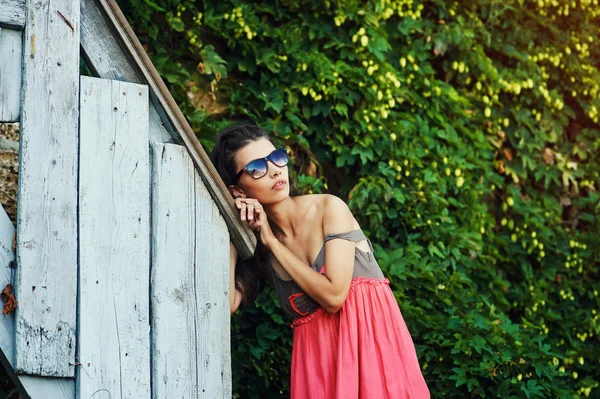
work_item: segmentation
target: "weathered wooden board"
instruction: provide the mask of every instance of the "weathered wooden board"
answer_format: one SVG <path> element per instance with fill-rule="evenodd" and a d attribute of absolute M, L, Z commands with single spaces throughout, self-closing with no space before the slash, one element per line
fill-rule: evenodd
<path fill-rule="evenodd" d="M 162 122 L 174 138 L 175 142 L 185 145 L 208 190 L 209 190 L 228 226 L 232 241 L 236 247 L 240 256 L 245 259 L 250 257 L 254 252 L 257 240 L 255 234 L 246 224 L 241 222 L 231 196 L 190 126 L 118 6 L 114 0 L 81 0 L 82 10 L 82 45 L 85 61 L 96 76 L 147 84 L 151 92 L 150 97 Z M 152 141 L 165 142 L 164 138 L 159 140 L 153 134 Z"/>
<path fill-rule="evenodd" d="M 184 147 L 172 144 L 152 143 L 152 262 L 150 283 L 151 287 L 152 375 L 152 398 L 197 398 L 197 379 L 195 315 L 194 250 L 195 204 L 193 164 Z"/>
<path fill-rule="evenodd" d="M 18 29 L 22 29 L 25 24 L 25 0 L 0 0 L 0 27 L 4 27 Z"/>
<path fill-rule="evenodd" d="M 29 0 L 25 3 L 28 10 L 24 34 L 23 72 L 22 77 L 21 142 L 17 226 L 17 267 L 16 290 L 19 305 L 16 315 L 16 371 L 43 376 L 72 377 L 74 373 L 77 273 L 77 185 L 78 165 L 77 160 L 79 115 L 78 108 L 79 82 L 79 20 L 80 6 L 78 0 L 57 0 L 49 1 Z"/>
<path fill-rule="evenodd" d="M 196 210 L 195 281 L 197 314 L 196 327 L 198 343 L 196 351 L 199 367 L 199 378 L 201 398 L 231 398 L 230 326 L 229 281 L 229 238 L 226 225 L 200 176 L 196 173 L 195 183 L 196 189 Z"/>
<path fill-rule="evenodd" d="M 71 378 L 53 378 L 15 374 L 14 369 L 14 344 L 15 322 L 14 311 L 4 316 L 0 316 L 0 362 L 9 376 L 24 395 L 35 399 L 40 398 L 75 399 L 75 394 L 74 390 L 75 384 L 75 380 Z M 4 209 L 0 205 L 0 290 L 4 288 L 8 283 L 11 283 L 11 273 L 10 262 L 16 258 L 12 246 L 15 229 Z"/>
<path fill-rule="evenodd" d="M 8 29 L 0 27 L 0 122 L 14 122 L 19 121 L 21 80 L 22 58 L 22 31 L 18 30 Z"/>
<path fill-rule="evenodd" d="M 229 236 L 225 223 L 196 170 L 185 148 L 179 145 L 152 143 L 153 158 L 151 300 L 153 398 L 231 398 L 230 325 L 228 290 Z"/>
<path fill-rule="evenodd" d="M 79 325 L 78 334 L 79 349 L 78 356 L 81 365 L 77 370 L 77 394 L 79 398 L 101 397 L 150 398 L 150 344 L 149 305 L 150 245 L 150 178 L 148 124 L 148 88 L 142 85 L 81 76 L 81 112 L 80 179 L 79 189 L 80 199 L 80 282 L 78 316 Z"/>
<path fill-rule="evenodd" d="M 48 377 L 44 377 L 28 375 L 19 375 L 19 380 L 25 392 L 26 392 L 29 398 L 36 399 L 75 399 L 75 378 Z"/>

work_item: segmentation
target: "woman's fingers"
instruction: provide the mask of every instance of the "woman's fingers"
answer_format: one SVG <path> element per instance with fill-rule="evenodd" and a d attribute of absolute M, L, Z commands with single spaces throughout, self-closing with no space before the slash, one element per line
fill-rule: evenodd
<path fill-rule="evenodd" d="M 265 215 L 261 208 L 260 207 L 255 204 L 253 209 L 254 213 L 254 214 L 250 212 L 250 204 L 248 204 L 248 217 L 249 217 L 248 223 L 251 228 L 256 231 L 260 231 L 261 226 L 263 226 L 265 222 Z M 251 217 L 253 218 L 251 220 L 250 217 Z"/>
<path fill-rule="evenodd" d="M 248 221 L 249 227 L 254 230 L 259 230 L 261 225 L 263 224 L 263 222 L 257 218 L 256 219 Z"/>
<path fill-rule="evenodd" d="M 240 208 L 240 214 L 241 220 L 246 220 L 246 204 L 242 202 Z"/>
<path fill-rule="evenodd" d="M 258 215 L 262 212 L 262 205 L 256 199 L 250 198 L 236 198 L 235 201 L 236 205 L 240 210 L 240 214 L 241 220 L 246 220 L 250 221 L 258 219 Z"/>

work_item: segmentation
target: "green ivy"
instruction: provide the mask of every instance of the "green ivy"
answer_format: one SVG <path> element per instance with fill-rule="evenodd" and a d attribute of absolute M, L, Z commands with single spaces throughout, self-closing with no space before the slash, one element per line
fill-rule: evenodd
<path fill-rule="evenodd" d="M 209 150 L 217 131 L 230 121 L 244 119 L 264 126 L 293 150 L 295 179 L 302 193 L 331 192 L 346 199 L 360 223 L 374 243 L 376 255 L 391 284 L 416 345 L 423 371 L 433 396 L 449 398 L 580 398 L 600 396 L 599 288 L 600 135 L 598 111 L 600 107 L 600 8 L 597 0 L 560 1 L 536 0 L 458 2 L 437 0 L 361 1 L 354 0 L 302 2 L 282 0 L 272 3 L 237 0 L 208 1 L 124 0 L 119 2 L 202 143 Z M 288 397 L 292 333 L 269 286 L 250 309 L 233 317 L 233 378 L 235 397 L 264 398 Z"/>

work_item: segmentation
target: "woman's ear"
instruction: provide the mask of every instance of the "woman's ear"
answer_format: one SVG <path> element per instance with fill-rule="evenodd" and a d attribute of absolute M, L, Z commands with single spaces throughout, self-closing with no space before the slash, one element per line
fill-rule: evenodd
<path fill-rule="evenodd" d="M 244 192 L 238 187 L 234 185 L 230 185 L 232 186 L 229 186 L 229 190 L 233 197 L 236 198 L 245 198 L 246 196 Z"/>

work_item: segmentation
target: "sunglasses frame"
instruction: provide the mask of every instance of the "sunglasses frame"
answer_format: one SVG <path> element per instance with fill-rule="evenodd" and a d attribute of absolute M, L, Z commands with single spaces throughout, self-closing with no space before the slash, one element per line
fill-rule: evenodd
<path fill-rule="evenodd" d="M 287 155 L 287 150 L 288 149 L 285 147 L 274 149 L 268 156 L 262 158 L 258 158 L 251 161 L 246 164 L 237 174 L 234 179 L 234 184 L 237 182 L 244 172 L 244 171 L 248 171 L 248 174 L 254 179 L 258 179 L 264 177 L 268 172 L 268 163 L 269 161 L 275 165 L 279 167 L 285 166 L 289 163 L 289 159 Z M 265 162 L 267 169 L 267 173 L 259 177 L 255 177 L 247 170 L 248 166 L 256 161 L 261 161 Z M 271 158 L 274 152 L 281 150 L 285 153 L 287 160 L 284 166 L 280 166 L 274 163 Z"/>

